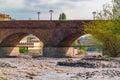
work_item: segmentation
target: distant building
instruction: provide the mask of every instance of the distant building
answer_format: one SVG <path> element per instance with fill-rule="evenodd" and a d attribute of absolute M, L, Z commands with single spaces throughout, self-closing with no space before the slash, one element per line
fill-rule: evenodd
<path fill-rule="evenodd" d="M 32 42 L 34 43 L 33 46 L 34 47 L 28 47 L 29 54 L 30 53 L 38 53 L 42 54 L 43 52 L 43 43 L 41 42 Z"/>
<path fill-rule="evenodd" d="M 6 14 L 4 14 L 0 13 L 0 18 L 1 22 L 3 20 L 11 20 L 11 19 L 10 15 Z"/>
<path fill-rule="evenodd" d="M 17 46 L 19 47 L 23 47 L 27 49 L 29 54 L 33 54 L 37 53 L 38 55 L 38 53 L 42 54 L 43 52 L 43 43 L 36 37 L 32 35 L 31 35 L 24 37 Z"/>

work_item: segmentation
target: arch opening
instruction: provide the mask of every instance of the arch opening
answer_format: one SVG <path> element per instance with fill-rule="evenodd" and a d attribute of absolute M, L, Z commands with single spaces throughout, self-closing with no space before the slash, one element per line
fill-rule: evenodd
<path fill-rule="evenodd" d="M 17 46 L 16 51 L 18 48 L 18 50 L 20 54 L 29 55 L 41 55 L 42 57 L 43 53 L 43 46 L 44 46 L 42 41 L 37 37 L 34 35 L 30 34 L 26 36 L 20 40 L 19 44 L 17 44 Z M 12 55 L 15 53 L 11 54 Z M 13 51 L 14 53 L 14 50 Z"/>
<path fill-rule="evenodd" d="M 35 54 L 40 55 L 44 54 L 43 53 L 43 45 L 44 47 L 43 41 L 39 38 L 40 37 L 33 34 L 25 33 L 13 33 L 15 34 L 11 34 L 4 39 L 3 40 L 0 44 L 1 44 L 0 49 L 0 51 L 2 51 L 0 55 L 1 57 L 4 56 L 2 57 L 7 56 L 18 56 L 22 54 L 33 55 L 37 55 Z"/>
<path fill-rule="evenodd" d="M 95 57 L 101 57 L 102 55 L 102 43 L 95 38 L 90 34 L 85 34 L 81 36 L 80 36 L 75 40 L 72 42 L 72 44 L 73 56 L 78 57 L 82 55 L 82 56 Z"/>
<path fill-rule="evenodd" d="M 86 55 L 90 56 L 88 55 L 93 56 L 102 56 L 102 43 L 100 42 L 90 34 L 85 34 L 77 33 L 72 35 L 71 35 L 62 40 L 59 44 L 59 46 L 64 48 L 65 52 L 64 50 L 66 56 L 74 57 L 78 57 L 82 55 L 83 55 L 87 56 Z"/>

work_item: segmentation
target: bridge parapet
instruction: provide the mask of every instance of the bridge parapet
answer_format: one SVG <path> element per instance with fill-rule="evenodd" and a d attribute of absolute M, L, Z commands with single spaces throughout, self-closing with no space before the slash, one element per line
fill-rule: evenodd
<path fill-rule="evenodd" d="M 5 29 L 10 28 L 18 28 L 16 29 L 21 28 L 29 28 L 27 29 L 31 28 L 34 29 L 38 28 L 43 29 L 54 29 L 63 27 L 66 28 L 71 28 L 80 27 L 82 24 L 90 22 L 92 20 L 75 20 L 61 21 L 56 21 L 58 20 L 54 21 L 47 21 L 43 20 L 43 21 L 29 20 L 17 20 L 13 21 L 0 21 L 0 28 L 7 28 Z"/>

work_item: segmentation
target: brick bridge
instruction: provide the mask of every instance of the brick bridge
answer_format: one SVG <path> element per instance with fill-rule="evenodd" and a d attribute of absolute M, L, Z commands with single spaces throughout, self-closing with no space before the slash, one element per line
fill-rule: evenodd
<path fill-rule="evenodd" d="M 90 22 L 90 20 L 79 20 L 61 21 L 40 21 L 26 20 L 22 20 L 20 21 L 0 21 L 0 56 L 3 56 L 10 55 L 10 54 L 14 47 L 19 43 L 22 38 L 30 34 L 32 34 L 36 36 L 44 43 L 44 47 L 43 54 L 45 56 L 51 57 L 55 57 L 70 56 L 68 55 L 72 53 L 69 52 L 69 48 L 74 40 L 76 40 L 78 37 L 83 35 L 83 24 L 86 23 Z"/>

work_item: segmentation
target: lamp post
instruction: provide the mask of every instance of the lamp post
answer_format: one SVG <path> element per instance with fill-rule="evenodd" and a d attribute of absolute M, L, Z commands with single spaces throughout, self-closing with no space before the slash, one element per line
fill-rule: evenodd
<path fill-rule="evenodd" d="M 93 16 L 93 20 L 95 20 L 95 18 L 96 12 L 94 12 L 96 11 L 92 12 Z"/>
<path fill-rule="evenodd" d="M 53 10 L 49 10 L 50 14 L 50 20 L 52 20 L 52 16 Z"/>
<path fill-rule="evenodd" d="M 40 20 L 40 12 L 37 12 L 38 16 L 38 20 Z"/>

